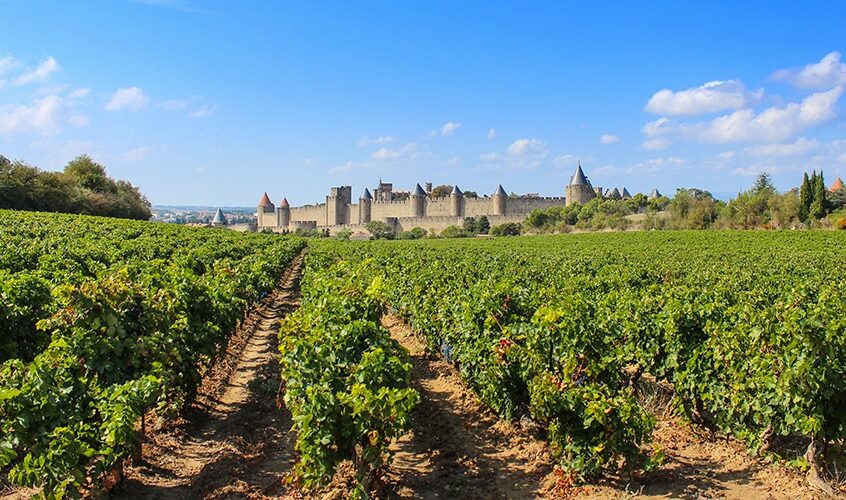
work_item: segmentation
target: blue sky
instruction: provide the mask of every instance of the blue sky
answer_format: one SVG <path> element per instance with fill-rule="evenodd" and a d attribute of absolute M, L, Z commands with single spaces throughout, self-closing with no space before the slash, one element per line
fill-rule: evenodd
<path fill-rule="evenodd" d="M 644 2 L 318 1 L 286 2 L 171 0 L 46 1 L 0 0 L 0 154 L 48 169 L 61 169 L 72 157 L 85 152 L 106 165 L 111 175 L 133 181 L 156 204 L 254 205 L 263 192 L 299 204 L 321 200 L 330 185 L 353 185 L 355 196 L 381 178 L 403 188 L 428 181 L 489 193 L 500 183 L 509 191 L 560 195 L 578 160 L 595 186 L 626 186 L 631 192 L 694 186 L 729 194 L 748 187 L 758 172 L 769 171 L 781 190 L 798 185 L 803 170 L 824 169 L 827 180 L 846 175 L 846 122 L 843 117 L 846 62 L 843 58 L 846 5 L 843 1 L 785 2 Z"/>

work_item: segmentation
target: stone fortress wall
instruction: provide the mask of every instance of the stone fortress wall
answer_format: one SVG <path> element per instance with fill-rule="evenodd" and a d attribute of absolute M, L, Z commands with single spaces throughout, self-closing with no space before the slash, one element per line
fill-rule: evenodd
<path fill-rule="evenodd" d="M 431 232 L 439 232 L 448 226 L 461 225 L 467 217 L 487 216 L 492 226 L 508 222 L 522 222 L 531 211 L 537 208 L 543 209 L 555 206 L 564 206 L 566 200 L 562 197 L 509 197 L 500 185 L 493 195 L 467 199 L 456 186 L 449 196 L 433 197 L 418 184 L 411 193 L 393 193 L 391 184 L 379 183 L 376 200 L 367 188 L 356 203 L 352 203 L 352 188 L 348 186 L 332 187 L 324 203 L 291 208 L 285 198 L 276 207 L 265 193 L 258 205 L 257 229 L 283 232 L 303 228 L 329 229 L 330 233 L 345 230 L 366 233 L 366 224 L 374 220 L 389 223 L 397 233 L 419 227 Z"/>
<path fill-rule="evenodd" d="M 350 230 L 356 233 L 367 233 L 366 224 L 371 221 L 382 221 L 391 225 L 397 233 L 419 227 L 432 232 L 439 232 L 448 226 L 461 225 L 466 218 L 486 216 L 492 225 L 510 222 L 522 222 L 533 210 L 589 202 L 592 198 L 609 199 L 626 199 L 631 197 L 627 190 L 614 188 L 606 193 L 599 187 L 592 186 L 579 165 L 565 188 L 566 197 L 508 196 L 500 185 L 491 196 L 467 198 L 456 185 L 448 196 L 432 198 L 430 182 L 425 191 L 418 183 L 411 192 L 394 192 L 392 184 L 380 182 L 373 194 L 366 188 L 361 194 L 357 203 L 353 203 L 351 186 L 332 187 L 324 203 L 299 207 L 290 207 L 286 198 L 281 201 L 278 207 L 273 204 L 265 192 L 259 203 L 257 213 L 257 230 L 268 229 L 279 232 L 292 231 L 298 229 L 327 229 L 332 233 L 342 230 Z M 649 198 L 660 196 L 654 189 Z"/>

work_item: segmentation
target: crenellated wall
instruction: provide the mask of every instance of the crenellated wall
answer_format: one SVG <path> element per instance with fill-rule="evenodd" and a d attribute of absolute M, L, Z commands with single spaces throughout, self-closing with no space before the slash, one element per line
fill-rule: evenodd
<path fill-rule="evenodd" d="M 320 204 L 318 205 L 300 207 L 293 207 L 290 209 L 291 217 L 291 222 L 316 221 L 319 226 L 325 226 L 327 222 L 326 204 Z"/>
<path fill-rule="evenodd" d="M 397 226 L 397 232 L 418 227 L 439 232 L 449 225 L 461 225 L 465 217 L 474 217 L 487 216 L 492 225 L 508 222 L 521 222 L 533 209 L 543 209 L 555 206 L 564 206 L 565 201 L 564 197 L 513 198 L 502 196 L 497 197 L 469 198 L 449 196 L 438 198 L 410 198 L 399 201 L 378 201 L 374 200 L 370 202 L 370 221 L 384 221 Z M 300 226 L 296 223 L 314 222 L 318 228 L 327 227 L 334 231 L 334 228 L 355 228 L 363 230 L 362 207 L 361 203 L 350 203 L 351 187 L 333 188 L 325 203 L 300 207 L 290 207 L 290 227 Z M 259 227 L 275 227 L 284 230 L 274 212 L 266 213 L 259 212 Z M 455 217 L 456 206 L 463 212 L 463 216 Z M 421 201 L 423 217 L 414 215 L 421 213 L 420 206 Z M 415 202 L 419 203 L 415 211 Z"/>

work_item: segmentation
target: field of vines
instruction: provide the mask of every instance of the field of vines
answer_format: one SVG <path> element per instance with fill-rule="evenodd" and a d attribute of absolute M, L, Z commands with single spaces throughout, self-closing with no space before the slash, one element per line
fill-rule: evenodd
<path fill-rule="evenodd" d="M 846 425 L 846 235 L 832 232 L 724 232 L 703 231 L 596 234 L 468 240 L 432 240 L 413 242 L 315 242 L 310 249 L 305 301 L 323 309 L 284 327 L 281 338 L 296 338 L 289 333 L 315 331 L 313 338 L 294 341 L 283 362 L 283 379 L 288 377 L 294 416 L 301 433 L 299 447 L 309 457 L 302 465 L 308 478 L 327 477 L 337 459 L 309 452 L 330 447 L 338 454 L 354 455 L 351 438 L 365 436 L 391 418 L 381 414 L 372 427 L 355 413 L 355 403 L 337 400 L 354 380 L 375 380 L 400 390 L 406 386 L 407 372 L 397 360 L 381 364 L 392 373 L 381 378 L 369 375 L 367 355 L 387 343 L 378 325 L 379 307 L 392 309 L 426 339 L 430 349 L 449 359 L 482 401 L 507 420 L 528 417 L 539 423 L 560 466 L 581 481 L 591 480 L 609 469 L 649 469 L 661 466 L 661 453 L 648 445 L 656 419 L 638 402 L 637 390 L 643 380 L 671 385 L 678 411 L 688 418 L 744 440 L 752 450 L 766 450 L 783 436 L 801 442 L 811 466 L 845 442 Z M 333 434 L 311 430 L 315 421 L 333 421 Z M 406 418 L 407 405 L 382 406 L 382 410 Z M 322 394 L 319 404 L 306 396 Z M 392 356 L 390 344 L 381 356 Z M 374 414 L 372 402 L 364 414 Z"/>
<path fill-rule="evenodd" d="M 294 238 L 82 216 L 0 211 L 0 362 L 0 467 L 12 484 L 42 488 L 47 497 L 76 496 L 136 451 L 138 418 L 150 408 L 165 414 L 177 412 L 193 398 L 203 373 L 220 354 L 250 305 L 274 288 L 280 275 L 306 244 Z"/>

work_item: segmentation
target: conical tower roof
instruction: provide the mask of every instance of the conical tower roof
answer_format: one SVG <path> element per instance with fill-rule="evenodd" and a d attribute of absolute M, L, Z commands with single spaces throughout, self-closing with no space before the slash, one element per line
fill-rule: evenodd
<path fill-rule="evenodd" d="M 213 224 L 226 224 L 226 219 L 223 213 L 221 208 L 218 208 L 212 221 Z"/>
<path fill-rule="evenodd" d="M 373 198 L 368 188 L 367 189 L 366 187 L 364 191 L 360 197 L 361 200 L 372 200 Z"/>
<path fill-rule="evenodd" d="M 842 179 L 839 177 L 835 179 L 835 180 L 829 189 L 831 192 L 836 191 L 843 188 L 844 186 Z"/>
<path fill-rule="evenodd" d="M 621 196 L 619 191 L 615 186 L 607 195 L 607 197 L 613 199 L 617 199 L 621 198 Z"/>
<path fill-rule="evenodd" d="M 460 188 L 456 185 L 452 188 L 451 195 L 461 196 L 464 193 L 459 189 Z"/>
<path fill-rule="evenodd" d="M 290 206 L 288 201 L 286 197 L 282 197 L 284 198 L 280 201 L 279 206 L 281 208 L 289 208 Z"/>
<path fill-rule="evenodd" d="M 505 191 L 501 185 L 498 185 L 498 187 L 494 193 L 494 196 L 507 196 L 506 192 Z"/>
<path fill-rule="evenodd" d="M 421 197 L 425 197 L 426 195 L 425 191 L 423 189 L 420 185 L 421 184 L 417 183 L 412 193 L 412 196 Z"/>
<path fill-rule="evenodd" d="M 273 203 L 271 202 L 269 197 L 267 193 L 265 192 L 261 198 L 258 204 L 259 207 L 264 207 L 273 206 Z"/>
<path fill-rule="evenodd" d="M 576 171 L 571 180 L 571 185 L 590 185 L 579 163 Z"/>
<path fill-rule="evenodd" d="M 632 197 L 632 196 L 625 187 L 623 187 L 621 195 L 623 199 L 631 199 Z"/>
<path fill-rule="evenodd" d="M 660 197 L 661 195 L 657 188 L 653 188 L 653 190 L 647 195 L 648 199 L 656 199 Z"/>

